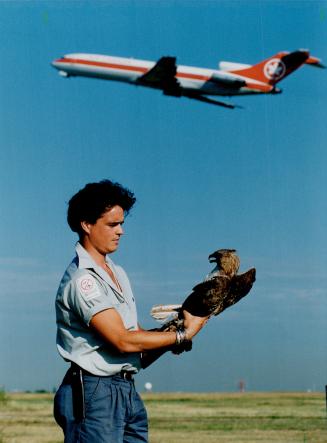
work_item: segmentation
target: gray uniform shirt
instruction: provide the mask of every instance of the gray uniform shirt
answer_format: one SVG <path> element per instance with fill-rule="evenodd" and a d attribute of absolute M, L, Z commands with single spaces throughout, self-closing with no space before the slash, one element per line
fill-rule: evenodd
<path fill-rule="evenodd" d="M 116 374 L 123 369 L 137 372 L 141 366 L 139 353 L 129 353 L 121 354 L 107 343 L 89 327 L 90 320 L 95 314 L 107 309 L 114 308 L 120 315 L 127 330 L 138 330 L 136 307 L 130 284 L 127 275 L 121 267 L 115 266 L 109 258 L 105 259 L 119 281 L 122 291 L 118 288 L 106 272 L 99 266 L 95 262 L 79 242 L 76 247 L 76 256 L 67 269 L 61 281 L 56 299 L 57 337 L 57 347 L 60 354 L 65 360 L 73 362 L 94 375 L 103 376 Z"/>

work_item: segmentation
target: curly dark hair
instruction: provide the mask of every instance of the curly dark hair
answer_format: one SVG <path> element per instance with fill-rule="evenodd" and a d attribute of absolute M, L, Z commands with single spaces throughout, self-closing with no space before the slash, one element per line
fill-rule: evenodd
<path fill-rule="evenodd" d="M 94 183 L 89 183 L 82 189 L 77 192 L 68 202 L 67 221 L 72 231 L 78 233 L 81 238 L 83 231 L 81 227 L 81 222 L 84 221 L 93 224 L 109 209 L 116 205 L 120 206 L 127 215 L 136 200 L 132 192 L 118 183 L 115 183 L 109 180 L 104 180 Z"/>

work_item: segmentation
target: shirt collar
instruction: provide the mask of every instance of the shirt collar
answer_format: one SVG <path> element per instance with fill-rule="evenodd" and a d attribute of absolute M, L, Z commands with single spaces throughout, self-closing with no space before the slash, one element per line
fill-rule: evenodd
<path fill-rule="evenodd" d="M 78 257 L 78 267 L 81 269 L 87 269 L 92 268 L 94 269 L 98 267 L 98 266 L 91 256 L 79 242 L 77 242 L 76 245 L 76 253 Z"/>
<path fill-rule="evenodd" d="M 121 291 L 117 288 L 115 284 L 110 277 L 102 268 L 102 267 L 97 264 L 86 250 L 81 244 L 80 242 L 76 242 L 76 252 L 78 259 L 78 269 L 92 269 L 116 291 L 116 292 L 121 293 Z M 114 264 L 113 261 L 106 257 L 106 261 L 110 267 L 113 272 L 115 272 Z"/>

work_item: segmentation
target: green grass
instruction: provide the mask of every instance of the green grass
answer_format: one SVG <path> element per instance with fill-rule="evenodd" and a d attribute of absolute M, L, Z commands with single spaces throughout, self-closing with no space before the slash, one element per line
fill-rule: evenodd
<path fill-rule="evenodd" d="M 179 393 L 161 394 L 143 394 L 149 417 L 151 443 L 254 443 L 327 443 L 327 436 L 325 400 L 323 393 L 260 393 L 226 394 L 215 393 L 203 394 L 183 394 Z M 0 443 L 63 443 L 62 430 L 55 424 L 52 414 L 52 394 L 3 394 L 4 401 L 0 401 Z"/>
<path fill-rule="evenodd" d="M 8 399 L 6 392 L 1 388 L 0 389 L 0 407 L 6 404 Z"/>
<path fill-rule="evenodd" d="M 327 442 L 326 417 L 324 394 L 280 393 L 247 393 L 240 394 L 162 394 L 158 402 L 158 395 L 148 395 L 144 396 L 149 412 L 150 417 L 151 443 L 174 442 L 202 443 L 211 442 L 268 442 L 307 442 L 318 443 Z"/>

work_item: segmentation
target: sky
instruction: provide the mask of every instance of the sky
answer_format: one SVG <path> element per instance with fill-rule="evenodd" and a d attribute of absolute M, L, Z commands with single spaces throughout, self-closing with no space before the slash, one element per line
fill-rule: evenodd
<path fill-rule="evenodd" d="M 125 222 L 125 233 L 119 249 L 112 258 L 127 270 L 136 297 L 140 324 L 147 329 L 157 326 L 148 314 L 153 304 L 181 302 L 212 268 L 206 257 L 218 248 L 236 248 L 241 260 L 241 272 L 253 267 L 257 268 L 257 280 L 250 294 L 236 305 L 211 320 L 195 339 L 192 352 L 176 356 L 169 353 L 137 376 L 137 386 L 141 391 L 148 380 L 156 391 L 236 391 L 241 379 L 248 391 L 322 391 L 327 381 L 326 327 L 327 235 L 326 71 L 305 65 L 281 82 L 282 95 L 234 97 L 230 100 L 244 108 L 232 110 L 190 100 L 164 96 L 158 91 L 115 82 L 82 78 L 62 79 L 50 64 L 52 60 L 73 52 L 96 53 L 157 61 L 163 55 L 175 56 L 179 64 L 213 68 L 222 60 L 254 64 L 282 50 L 310 49 L 311 53 L 327 62 L 327 1 L 169 1 L 0 1 L 0 51 L 2 61 L 0 71 L 0 212 L 0 277 L 1 281 L 0 346 L 0 384 L 7 390 L 53 389 L 58 386 L 67 368 L 56 350 L 54 298 L 61 276 L 74 255 L 75 237 L 66 224 L 67 203 L 71 196 L 87 183 L 107 178 L 121 183 L 135 192 L 138 201 Z"/>

